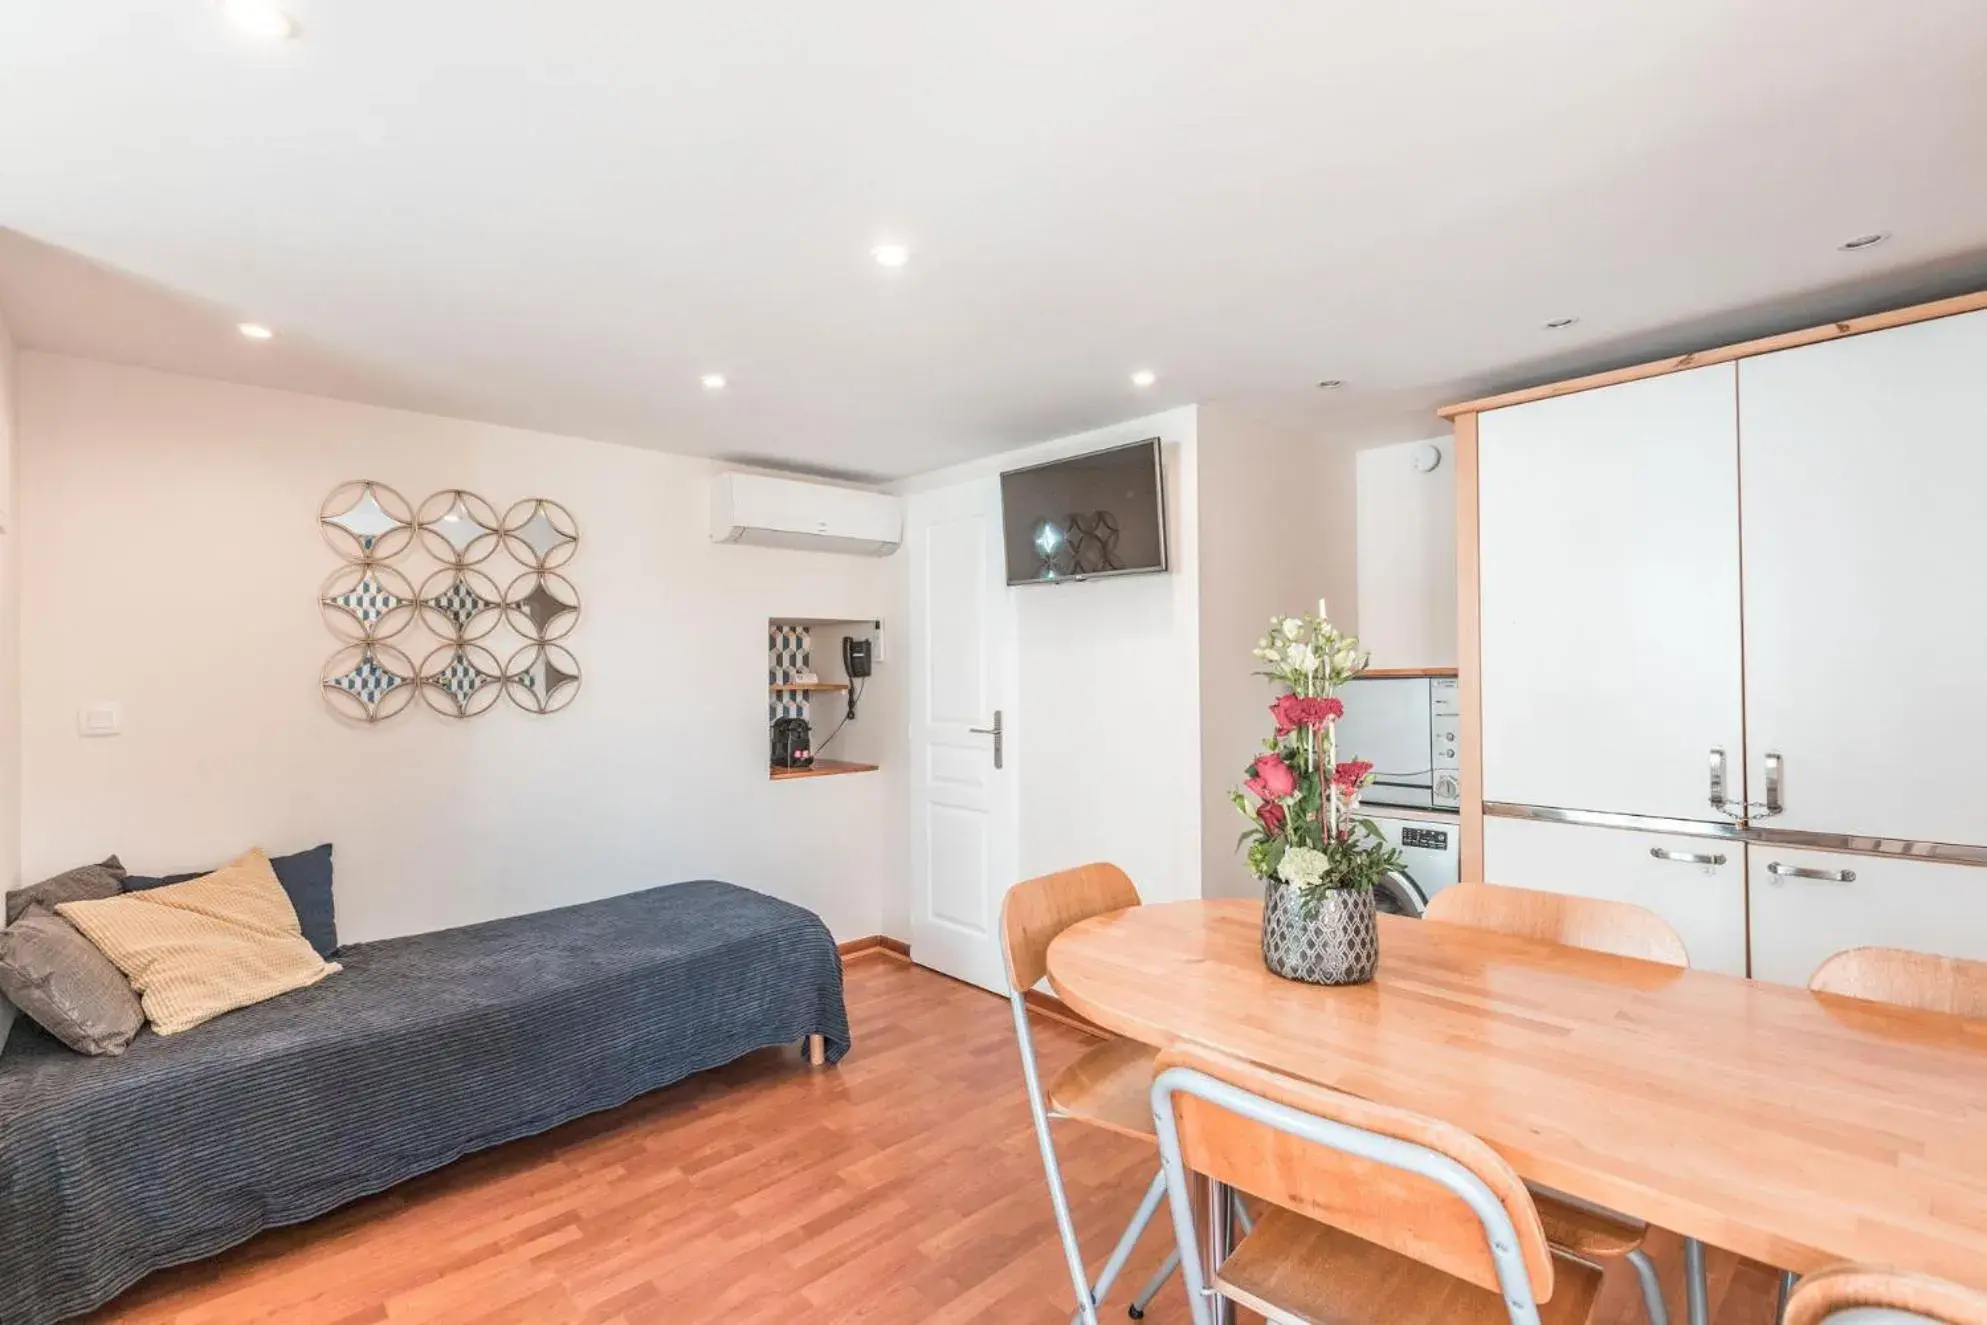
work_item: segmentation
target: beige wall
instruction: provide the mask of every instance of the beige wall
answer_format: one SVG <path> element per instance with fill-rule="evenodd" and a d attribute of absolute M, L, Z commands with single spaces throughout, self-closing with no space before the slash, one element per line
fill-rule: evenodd
<path fill-rule="evenodd" d="M 706 460 L 31 353 L 19 363 L 25 824 L 18 855 L 33 877 L 117 851 L 136 870 L 198 869 L 257 843 L 278 851 L 335 841 L 340 934 L 358 940 L 433 929 L 701 876 L 729 879 L 817 909 L 841 939 L 878 931 L 885 899 L 903 892 L 905 804 L 898 669 L 880 666 L 862 722 L 885 772 L 775 784 L 766 778 L 765 624 L 773 616 L 901 619 L 904 562 L 710 544 Z M 335 647 L 314 606 L 318 586 L 337 563 L 315 525 L 320 502 L 340 481 L 385 480 L 413 501 L 441 487 L 464 486 L 500 504 L 537 494 L 563 502 L 582 524 L 583 546 L 568 571 L 584 598 L 584 616 L 570 643 L 586 674 L 582 694 L 564 714 L 538 719 L 507 707 L 462 724 L 417 709 L 373 729 L 334 719 L 318 691 L 319 668 Z M 124 733 L 96 740 L 78 735 L 77 709 L 96 700 L 123 704 Z"/>
<path fill-rule="evenodd" d="M 1034 445 L 907 481 L 904 491 L 921 491 L 1005 470 L 1152 438 L 1162 439 L 1170 572 L 1008 588 L 1013 606 L 1016 705 L 1009 744 L 1017 787 L 1019 871 L 1023 878 L 1095 860 L 1113 860 L 1128 871 L 1147 901 L 1180 900 L 1198 895 L 1200 750 L 1196 725 L 1199 685 L 1200 578 L 1197 409 L 1189 406 Z"/>
<path fill-rule="evenodd" d="M 1270 730 L 1267 709 L 1273 693 L 1250 654 L 1271 616 L 1312 611 L 1321 596 L 1328 600 L 1332 620 L 1341 630 L 1358 631 L 1353 448 L 1303 411 L 1267 404 L 1213 403 L 1200 408 L 1200 726 L 1202 891 L 1207 897 L 1248 896 L 1257 891 L 1234 844 L 1246 827 L 1227 798 Z"/>
<path fill-rule="evenodd" d="M 15 528 L 17 356 L 4 319 L 0 317 L 0 890 L 15 886 L 20 858 L 20 706 L 19 569 Z M 10 1031 L 16 1013 L 9 1001 L 0 997 L 0 1043 Z"/>
<path fill-rule="evenodd" d="M 1371 651 L 1374 667 L 1454 667 L 1457 661 L 1456 498 L 1452 437 L 1446 435 L 1364 451 L 1357 456 L 1358 600 L 1361 641 Z M 1441 463 L 1426 473 L 1414 469 L 1414 454 L 1429 445 L 1435 447 Z"/>

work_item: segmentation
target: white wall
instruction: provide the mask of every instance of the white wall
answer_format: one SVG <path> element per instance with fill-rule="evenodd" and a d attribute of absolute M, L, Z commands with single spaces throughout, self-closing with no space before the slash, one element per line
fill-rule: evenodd
<path fill-rule="evenodd" d="M 1453 667 L 1457 664 L 1456 495 L 1452 437 L 1446 434 L 1419 441 L 1363 451 L 1357 456 L 1358 598 L 1361 642 L 1371 651 L 1373 666 L 1397 668 Z M 1412 460 L 1415 452 L 1431 444 L 1439 450 L 1442 462 L 1429 473 L 1416 472 Z"/>
<path fill-rule="evenodd" d="M 1200 601 L 1202 893 L 1211 897 L 1254 895 L 1258 891 L 1235 844 L 1246 827 L 1227 798 L 1271 729 L 1267 710 L 1274 693 L 1250 653 L 1271 617 L 1313 610 L 1320 596 L 1327 599 L 1334 625 L 1357 632 L 1363 624 L 1356 597 L 1354 518 L 1354 452 L 1303 405 L 1266 401 L 1209 403 L 1200 410 L 1200 536 L 1202 588 Z"/>
<path fill-rule="evenodd" d="M 32 353 L 20 360 L 25 831 L 19 855 L 35 877 L 116 851 L 136 870 L 203 868 L 255 843 L 277 851 L 335 841 L 340 936 L 358 940 L 415 932 L 704 876 L 729 879 L 815 908 L 843 939 L 878 931 L 885 897 L 902 894 L 906 835 L 901 716 L 883 773 L 773 783 L 766 776 L 765 622 L 777 616 L 902 619 L 903 562 L 710 544 L 705 460 Z M 335 484 L 358 477 L 383 480 L 414 501 L 439 488 L 461 485 L 499 504 L 538 494 L 563 502 L 579 520 L 584 540 L 567 572 L 583 596 L 583 618 L 569 642 L 586 675 L 581 695 L 563 714 L 538 719 L 508 707 L 461 724 L 418 709 L 371 729 L 334 719 L 318 690 L 319 668 L 335 647 L 314 602 L 335 561 L 316 528 L 319 505 Z M 110 739 L 80 738 L 76 709 L 96 699 L 123 703 L 125 732 Z M 883 666 L 870 693 L 886 724 L 897 675 Z"/>
<path fill-rule="evenodd" d="M 1199 551 L 1197 410 L 1189 406 L 1044 443 L 924 476 L 900 486 L 918 492 L 1006 469 L 1159 436 L 1163 441 L 1171 573 L 1013 588 L 1018 672 L 1012 743 L 1019 782 L 1019 868 L 1023 878 L 1102 858 L 1123 865 L 1148 901 L 1178 900 L 1200 895 L 1200 752 L 1196 723 L 1199 682 Z"/>

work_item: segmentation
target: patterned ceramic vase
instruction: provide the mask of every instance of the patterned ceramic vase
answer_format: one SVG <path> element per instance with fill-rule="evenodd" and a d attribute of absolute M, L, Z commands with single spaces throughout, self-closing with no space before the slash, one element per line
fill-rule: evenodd
<path fill-rule="evenodd" d="M 1262 954 L 1269 970 L 1287 979 L 1323 985 L 1343 985 L 1367 982 L 1374 976 L 1378 955 L 1375 899 L 1371 889 L 1328 889 L 1319 893 L 1313 913 L 1307 919 L 1300 890 L 1277 880 L 1266 882 L 1262 931 Z"/>

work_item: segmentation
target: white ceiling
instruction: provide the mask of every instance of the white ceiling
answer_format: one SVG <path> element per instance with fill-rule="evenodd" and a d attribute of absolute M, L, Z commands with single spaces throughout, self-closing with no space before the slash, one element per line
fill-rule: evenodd
<path fill-rule="evenodd" d="M 1419 0 L 1412 5 L 1343 0 L 756 0 L 727 4 L 608 0 L 292 0 L 302 39 L 274 49 L 232 39 L 210 0 L 10 0 L 0 8 L 0 227 L 0 308 L 25 345 L 683 451 L 895 477 L 1186 401 L 1305 392 L 1320 377 L 1350 382 L 1317 408 L 1326 423 L 1412 418 L 1448 398 L 1987 281 L 1987 7 L 1981 0 Z M 885 238 L 913 246 L 911 266 L 889 274 L 867 256 Z M 1896 238 L 1859 256 L 1836 251 L 1842 238 L 1880 228 Z M 270 323 L 280 338 L 252 347 L 232 330 L 241 317 Z M 1560 313 L 1583 319 L 1564 333 L 1538 327 Z M 730 377 L 721 395 L 698 386 L 707 370 Z M 1139 366 L 1160 374 L 1150 391 L 1128 384 Z"/>

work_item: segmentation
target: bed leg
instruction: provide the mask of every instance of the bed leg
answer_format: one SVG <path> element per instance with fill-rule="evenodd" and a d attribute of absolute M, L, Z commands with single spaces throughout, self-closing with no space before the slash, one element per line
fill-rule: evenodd
<path fill-rule="evenodd" d="M 825 1036 L 821 1034 L 813 1034 L 806 1037 L 805 1046 L 807 1059 L 811 1066 L 823 1066 L 826 1061 Z"/>

